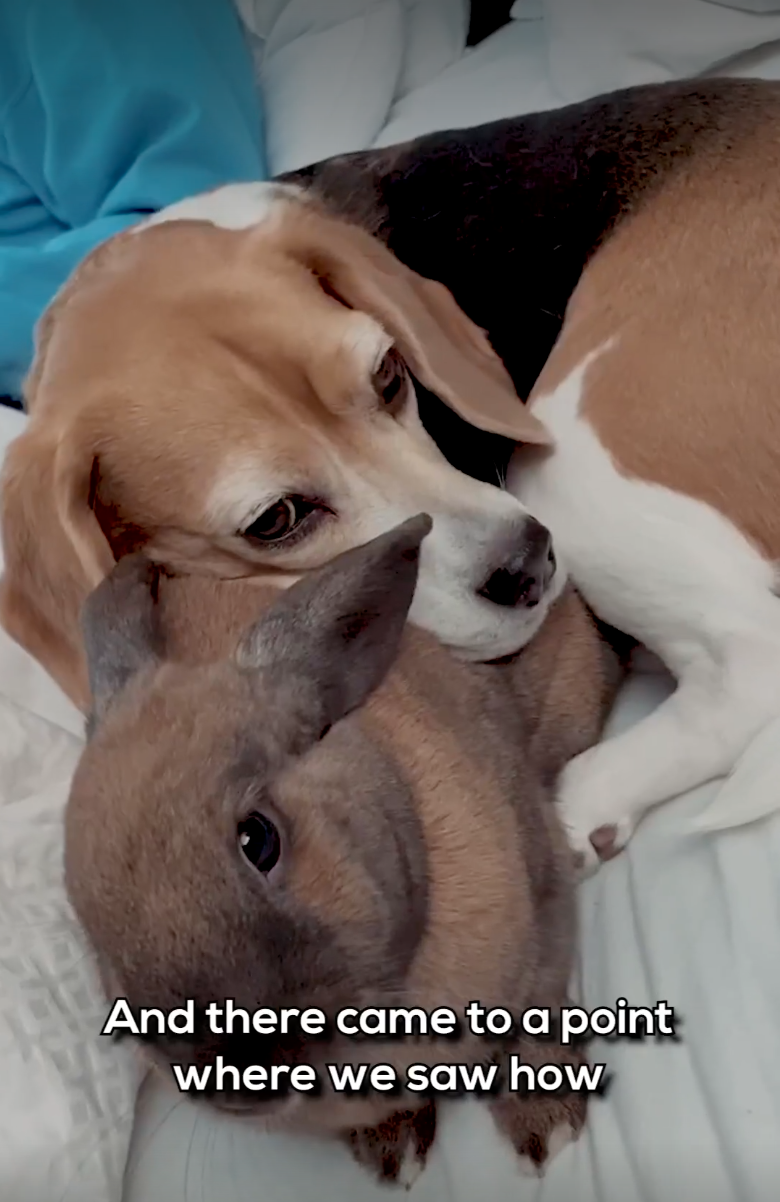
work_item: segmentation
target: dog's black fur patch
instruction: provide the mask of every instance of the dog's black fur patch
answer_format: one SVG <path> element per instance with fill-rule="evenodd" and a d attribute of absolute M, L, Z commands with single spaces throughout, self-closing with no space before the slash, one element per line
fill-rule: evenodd
<path fill-rule="evenodd" d="M 467 316 L 486 331 L 509 371 L 519 394 L 525 401 L 558 336 L 569 299 L 590 256 L 612 229 L 672 171 L 703 151 L 719 154 L 765 119 L 768 95 L 780 109 L 780 86 L 763 81 L 720 79 L 634 87 L 556 110 L 488 123 L 474 128 L 432 134 L 389 148 L 340 156 L 283 176 L 283 180 L 311 187 L 337 211 L 380 236 L 400 259 L 418 273 L 446 284 Z"/>

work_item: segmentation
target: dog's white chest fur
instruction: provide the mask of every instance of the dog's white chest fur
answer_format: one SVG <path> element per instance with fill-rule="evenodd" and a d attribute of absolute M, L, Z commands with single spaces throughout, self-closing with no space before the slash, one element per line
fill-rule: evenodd
<path fill-rule="evenodd" d="M 587 357 L 553 391 L 535 401 L 534 410 L 555 436 L 556 451 L 542 460 L 519 449 L 510 465 L 507 488 L 551 530 L 566 567 L 590 606 L 600 617 L 656 652 L 679 682 L 677 690 L 653 715 L 632 729 L 577 757 L 562 776 L 559 807 L 573 843 L 592 867 L 597 849 L 608 856 L 624 844 L 644 810 L 683 791 L 741 768 L 722 790 L 706 821 L 709 827 L 738 824 L 777 808 L 769 733 L 780 720 L 780 601 L 774 593 L 777 571 L 724 515 L 690 496 L 622 474 L 579 409 L 588 369 L 595 356 L 609 352 L 609 343 Z"/>

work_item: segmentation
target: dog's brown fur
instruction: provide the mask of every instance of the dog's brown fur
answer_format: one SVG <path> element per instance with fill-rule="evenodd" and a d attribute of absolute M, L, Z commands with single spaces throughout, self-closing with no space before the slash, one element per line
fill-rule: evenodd
<path fill-rule="evenodd" d="M 28 427 L 9 449 L 4 473 L 2 527 L 6 569 L 0 588 L 0 620 L 12 636 L 39 659 L 80 707 L 89 701 L 77 617 L 84 599 L 120 556 L 143 545 L 166 561 L 228 576 L 255 573 L 285 578 L 318 565 L 377 532 L 358 529 L 354 513 L 328 525 L 313 551 L 265 554 L 236 535 L 236 520 L 213 500 L 216 485 L 241 474 L 240 458 L 259 451 L 264 470 L 312 488 L 327 479 L 329 456 L 354 471 L 393 471 L 395 496 L 405 495 L 409 460 L 379 436 L 370 365 L 356 343 L 384 330 L 417 378 L 470 422 L 521 441 L 545 442 L 545 431 L 517 400 L 511 381 L 484 334 L 464 316 L 443 286 L 415 275 L 366 232 L 330 216 L 312 202 L 287 199 L 274 219 L 248 230 L 228 230 L 198 222 L 177 222 L 119 236 L 98 249 L 76 272 L 40 323 L 36 359 L 27 383 Z"/>
<path fill-rule="evenodd" d="M 570 301 L 562 334 L 535 387 L 531 403 L 547 395 L 594 351 L 585 379 L 580 410 L 620 472 L 699 499 L 729 519 L 770 559 L 780 559 L 780 514 L 775 499 L 780 471 L 780 408 L 776 402 L 780 316 L 776 286 L 780 246 L 780 203 L 775 196 L 780 160 L 776 130 L 780 115 L 780 90 L 772 84 L 755 93 L 748 90 L 741 106 L 728 113 L 707 137 L 706 152 L 683 162 L 659 183 L 592 259 Z"/>

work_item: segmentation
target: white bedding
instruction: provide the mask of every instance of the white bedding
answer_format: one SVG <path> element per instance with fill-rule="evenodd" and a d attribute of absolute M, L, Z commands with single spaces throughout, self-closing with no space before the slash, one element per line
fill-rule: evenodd
<path fill-rule="evenodd" d="M 519 1177 L 512 1155 L 494 1133 L 485 1110 L 476 1102 L 455 1103 L 445 1111 L 434 1152 L 411 1197 L 426 1202 L 696 1202 L 769 1202 L 777 1197 L 780 1174 L 780 1036 L 775 1016 L 780 1002 L 780 884 L 780 819 L 713 837 L 690 836 L 686 825 L 715 792 L 708 787 L 659 810 L 644 823 L 627 851 L 581 888 L 582 966 L 578 990 L 586 1006 L 613 1006 L 619 996 L 638 1006 L 664 999 L 684 1017 L 679 1043 L 606 1042 L 592 1049 L 615 1074 L 606 1099 L 594 1101 L 587 1132 L 578 1144 L 563 1151 L 541 1184 Z M 80 934 L 67 910 L 60 878 L 61 812 L 81 733 L 80 717 L 37 666 L 0 632 L 0 1057 L 0 1198 L 9 1202 L 331 1202 L 386 1198 L 335 1144 L 265 1136 L 236 1121 L 211 1115 L 148 1080 L 139 1097 L 124 1191 L 121 1177 L 131 1133 L 137 1069 L 129 1053 L 98 1036 L 104 1008 Z M 415 90 L 403 83 L 410 61 L 405 51 L 392 60 L 395 77 L 388 81 L 387 58 L 361 61 L 358 73 L 344 76 L 340 128 L 305 121 L 305 105 L 278 115 L 277 168 L 354 146 L 395 141 L 438 128 L 450 128 L 564 103 L 573 88 L 591 95 L 626 81 L 626 71 L 663 78 L 669 64 L 643 64 L 626 35 L 606 65 L 591 54 L 589 76 L 560 76 L 567 40 L 579 28 L 553 19 L 567 10 L 566 0 L 518 0 L 517 13 L 545 13 L 545 19 L 518 20 L 425 81 L 425 55 L 416 60 Z M 613 721 L 626 725 L 658 703 L 670 686 L 663 676 L 635 673 L 620 700 Z M 757 29 L 755 15 L 728 12 L 752 23 L 752 34 L 729 47 L 749 54 L 731 69 L 780 76 L 780 54 Z M 0 408 L 0 452 L 25 419 Z M 371 89 L 370 131 L 353 98 L 360 88 Z M 415 0 L 386 0 L 399 9 L 404 31 Z M 590 11 L 597 27 L 598 0 L 576 0 Z M 266 102 L 273 119 L 277 93 L 266 87 Z M 771 13 L 759 28 L 777 38 Z M 668 46 L 670 60 L 680 65 L 680 45 Z M 550 54 L 549 33 L 558 29 L 561 39 Z M 707 0 L 692 0 L 700 10 L 719 8 Z"/>
<path fill-rule="evenodd" d="M 62 814 L 70 778 L 81 748 L 82 718 L 37 664 L 0 631 L 0 1065 L 0 1197 L 6 1202 L 120 1202 L 122 1178 L 139 1078 L 128 1048 L 120 1050 L 98 1036 L 105 1009 L 82 935 L 68 907 L 62 884 Z M 21 429 L 24 420 L 18 413 L 0 407 L 0 458 L 8 441 Z"/>

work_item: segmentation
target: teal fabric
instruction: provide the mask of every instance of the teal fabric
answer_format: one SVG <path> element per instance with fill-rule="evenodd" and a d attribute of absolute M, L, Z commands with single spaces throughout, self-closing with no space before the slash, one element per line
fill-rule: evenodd
<path fill-rule="evenodd" d="M 17 398 L 32 356 L 33 330 L 39 315 L 78 262 L 95 246 L 146 213 L 219 184 L 266 178 L 261 108 L 248 45 L 231 0 L 0 0 L 0 394 Z"/>

